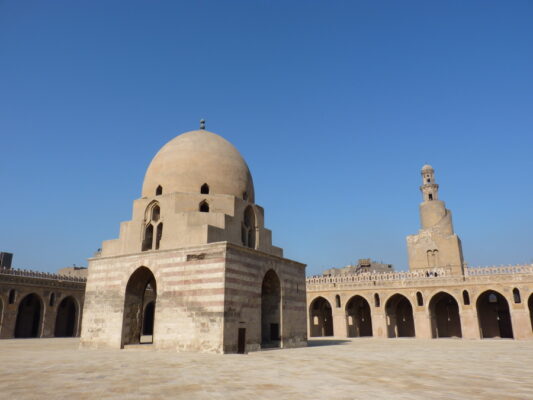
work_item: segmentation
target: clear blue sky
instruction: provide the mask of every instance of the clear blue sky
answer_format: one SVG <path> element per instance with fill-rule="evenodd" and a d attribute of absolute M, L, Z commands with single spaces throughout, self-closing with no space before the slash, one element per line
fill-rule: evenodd
<path fill-rule="evenodd" d="M 130 219 L 133 200 L 139 197 L 145 170 L 158 149 L 175 135 L 198 127 L 199 118 L 207 119 L 207 128 L 232 141 L 247 161 L 254 177 L 257 202 L 265 208 L 267 227 L 273 230 L 273 243 L 284 248 L 286 256 L 309 264 L 308 274 L 368 257 L 394 264 L 399 270 L 407 267 L 405 236 L 418 231 L 419 169 L 425 162 L 434 165 L 441 196 L 453 213 L 456 232 L 462 237 L 465 259 L 472 265 L 533 262 L 533 3 L 529 1 L 189 1 L 64 1 L 0 1 L 0 250 L 14 252 L 14 266 L 49 271 L 73 264 L 87 265 L 86 261 L 104 240 L 117 237 L 120 222 Z"/>

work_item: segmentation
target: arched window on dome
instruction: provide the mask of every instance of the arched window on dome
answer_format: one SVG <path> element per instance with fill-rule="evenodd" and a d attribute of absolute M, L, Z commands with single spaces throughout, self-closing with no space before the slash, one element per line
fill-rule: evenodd
<path fill-rule="evenodd" d="M 157 205 L 156 205 L 152 208 L 151 217 L 152 221 L 156 222 L 159 220 L 160 216 L 160 207 Z"/>
<path fill-rule="evenodd" d="M 255 212 L 252 206 L 249 206 L 245 209 L 243 222 L 241 230 L 241 234 L 242 244 L 247 247 L 256 249 L 256 238 L 257 232 Z"/>
<path fill-rule="evenodd" d="M 199 211 L 202 212 L 209 212 L 209 205 L 207 201 L 205 200 L 203 200 L 199 205 Z"/>
<path fill-rule="evenodd" d="M 155 249 L 159 249 L 162 236 L 163 228 L 163 224 L 162 222 L 158 224 L 156 234 L 156 238 Z"/>
<path fill-rule="evenodd" d="M 244 201 L 248 200 L 248 193 L 245 191 L 244 191 L 242 196 Z"/>
<path fill-rule="evenodd" d="M 201 186 L 200 193 L 203 194 L 209 194 L 209 185 L 206 183 L 205 183 Z"/>
<path fill-rule="evenodd" d="M 156 189 L 155 195 L 158 196 L 162 194 L 163 193 L 163 189 L 161 185 L 159 185 Z"/>
<path fill-rule="evenodd" d="M 158 203 L 154 201 L 147 206 L 145 213 L 145 219 L 146 223 L 142 243 L 142 251 L 146 251 L 154 249 L 159 249 L 159 244 L 161 240 L 162 234 L 162 230 L 161 211 L 160 207 Z"/>
<path fill-rule="evenodd" d="M 146 226 L 145 231 L 144 238 L 142 244 L 142 251 L 152 250 L 153 236 L 153 225 L 150 223 Z"/>

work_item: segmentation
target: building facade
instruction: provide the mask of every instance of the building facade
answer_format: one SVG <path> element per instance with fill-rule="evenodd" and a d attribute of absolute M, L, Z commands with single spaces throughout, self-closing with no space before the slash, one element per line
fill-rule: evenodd
<path fill-rule="evenodd" d="M 427 338 L 460 337 L 473 339 L 498 337 L 502 338 L 533 339 L 533 265 L 477 268 L 465 267 L 463 259 L 461 241 L 454 232 L 450 211 L 438 197 L 439 186 L 436 182 L 433 168 L 426 164 L 422 169 L 422 184 L 420 188 L 423 198 L 420 208 L 421 228 L 418 234 L 407 237 L 409 260 L 409 272 L 393 272 L 314 276 L 307 279 L 308 333 L 310 337 L 326 336 L 345 337 L 373 336 L 378 337 L 410 337 Z"/>
<path fill-rule="evenodd" d="M 305 265 L 284 258 L 282 249 L 272 245 L 271 231 L 264 227 L 264 210 L 256 204 L 252 177 L 247 165 L 237 150 L 225 139 L 204 129 L 179 135 L 161 148 L 148 167 L 140 199 L 134 201 L 132 219 L 121 224 L 119 238 L 104 242 L 100 253 L 90 259 L 81 336 L 82 347 L 117 347 L 149 341 L 157 348 L 222 353 L 248 352 L 267 347 L 294 347 L 306 345 Z"/>
<path fill-rule="evenodd" d="M 80 330 L 85 288 L 85 278 L 82 270 L 76 272 L 72 267 L 61 270 L 56 274 L 14 269 L 8 268 L 0 268 L 0 339 L 7 339 L 13 338 L 66 337 L 79 336 Z"/>

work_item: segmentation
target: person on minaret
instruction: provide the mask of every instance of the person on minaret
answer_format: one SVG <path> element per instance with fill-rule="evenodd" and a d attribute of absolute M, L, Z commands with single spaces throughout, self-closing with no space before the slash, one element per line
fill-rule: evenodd
<path fill-rule="evenodd" d="M 407 240 L 409 259 L 409 267 L 411 271 L 426 269 L 443 269 L 454 274 L 463 274 L 463 259 L 461 242 L 459 238 L 454 232 L 453 228 L 451 211 L 447 209 L 444 202 L 439 199 L 438 193 L 439 187 L 435 179 L 435 172 L 432 166 L 426 164 L 421 169 L 422 182 L 421 189 L 423 200 L 419 207 L 420 212 L 421 228 L 418 234 L 408 236 Z"/>

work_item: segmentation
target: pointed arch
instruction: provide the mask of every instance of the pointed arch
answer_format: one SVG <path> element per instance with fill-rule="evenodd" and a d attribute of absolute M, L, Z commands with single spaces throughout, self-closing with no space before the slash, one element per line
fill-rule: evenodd
<path fill-rule="evenodd" d="M 246 207 L 244 212 L 242 228 L 242 242 L 244 246 L 256 249 L 257 237 L 257 228 L 256 217 L 254 209 L 251 205 Z"/>
<path fill-rule="evenodd" d="M 200 191 L 200 193 L 203 194 L 208 194 L 210 193 L 210 189 L 208 184 L 206 183 L 205 183 L 201 186 Z"/>
<path fill-rule="evenodd" d="M 476 302 L 476 306 L 478 317 L 480 332 L 482 338 L 513 338 L 513 332 L 508 301 L 507 301 L 505 297 L 498 292 L 493 290 L 487 290 L 480 295 Z"/>
<path fill-rule="evenodd" d="M 142 244 L 142 251 L 147 251 L 152 249 L 153 241 L 153 230 L 154 230 L 153 226 L 150 222 L 145 228 L 143 241 Z"/>
<path fill-rule="evenodd" d="M 199 205 L 199 211 L 202 212 L 209 212 L 210 208 L 208 202 L 205 200 L 203 200 Z"/>
<path fill-rule="evenodd" d="M 462 337 L 462 333 L 458 302 L 453 296 L 446 292 L 439 292 L 432 297 L 429 303 L 429 307 L 431 323 L 432 335 L 433 338 L 453 337 Z"/>
<path fill-rule="evenodd" d="M 31 293 L 24 297 L 19 304 L 15 329 L 15 338 L 33 338 L 40 337 L 41 333 L 42 317 L 43 309 L 44 307 L 42 299 L 36 293 Z"/>
<path fill-rule="evenodd" d="M 154 300 L 154 308 L 157 295 L 157 287 L 155 277 L 149 268 L 142 266 L 133 272 L 128 281 L 125 292 L 123 318 L 122 337 L 122 346 L 130 344 L 137 344 L 141 343 L 141 337 L 143 322 L 145 300 L 149 297 Z M 153 343 L 153 336 L 148 340 Z"/>
<path fill-rule="evenodd" d="M 387 317 L 388 333 L 388 338 L 401 337 L 415 337 L 415 330 L 413 312 L 413 308 L 410 301 L 403 294 L 395 294 L 386 301 L 385 308 Z"/>
<path fill-rule="evenodd" d="M 78 308 L 77 303 L 72 296 L 67 296 L 58 304 L 56 319 L 55 324 L 54 337 L 73 337 L 77 334 Z"/>
<path fill-rule="evenodd" d="M 161 185 L 160 185 L 156 188 L 155 195 L 157 196 L 162 195 L 163 191 L 163 189 Z"/>
<path fill-rule="evenodd" d="M 333 328 L 332 308 L 330 303 L 323 297 L 319 296 L 312 301 L 309 308 L 310 334 L 311 337 L 333 336 L 334 333 Z"/>
<path fill-rule="evenodd" d="M 347 329 L 348 337 L 360 337 L 371 336 L 373 335 L 372 328 L 372 322 L 370 306 L 368 302 L 364 297 L 355 294 L 346 304 L 346 309 Z"/>
<path fill-rule="evenodd" d="M 280 333 L 281 321 L 281 293 L 280 280 L 276 272 L 272 269 L 267 271 L 262 281 L 261 296 L 261 347 L 280 347 L 280 343 L 281 337 Z"/>

